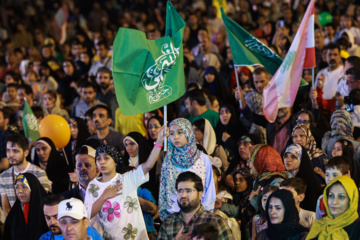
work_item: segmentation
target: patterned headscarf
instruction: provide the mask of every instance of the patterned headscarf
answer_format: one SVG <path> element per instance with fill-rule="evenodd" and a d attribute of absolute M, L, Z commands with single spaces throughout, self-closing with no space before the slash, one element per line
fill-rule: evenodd
<path fill-rule="evenodd" d="M 96 149 L 95 160 L 96 160 L 98 156 L 102 153 L 105 153 L 109 155 L 114 161 L 118 165 L 122 163 L 122 158 L 120 154 L 116 148 L 114 146 L 110 145 L 102 145 Z"/>
<path fill-rule="evenodd" d="M 331 135 L 332 137 L 337 136 L 339 135 L 348 140 L 354 140 L 353 135 L 354 125 L 353 127 L 352 119 L 350 113 L 345 110 L 336 110 L 332 115 L 330 120 L 331 130 L 332 130 Z"/>
<path fill-rule="evenodd" d="M 290 153 L 297 157 L 297 159 L 299 162 L 299 168 L 300 166 L 302 155 L 302 150 L 301 145 L 297 144 L 292 144 L 288 146 L 285 151 L 284 154 L 283 158 L 285 159 L 286 153 Z M 298 169 L 291 171 L 287 171 L 290 176 L 291 177 L 295 177 L 299 169 Z"/>
<path fill-rule="evenodd" d="M 295 126 L 293 129 L 292 133 L 294 133 L 295 130 L 299 129 L 303 131 L 305 133 L 306 137 L 306 145 L 305 147 L 309 156 L 310 160 L 311 160 L 320 156 L 324 154 L 320 149 L 316 147 L 316 142 L 312 134 L 310 129 L 308 129 L 305 125 L 301 125 L 299 126 Z"/>
<path fill-rule="evenodd" d="M 22 182 L 27 186 L 30 191 L 31 191 L 31 189 L 28 181 L 24 175 L 23 174 L 19 174 L 21 175 L 18 175 L 14 181 L 14 183 L 15 185 L 17 181 L 21 181 Z"/>
<path fill-rule="evenodd" d="M 164 220 L 169 214 L 168 209 L 172 208 L 173 204 L 171 198 L 171 194 L 176 194 L 175 183 L 178 176 L 181 172 L 190 171 L 194 172 L 196 174 L 201 178 L 205 187 L 205 177 L 206 175 L 204 162 L 200 160 L 201 152 L 197 148 L 195 138 L 195 136 L 193 132 L 191 123 L 187 119 L 179 118 L 174 120 L 170 123 L 169 128 L 170 130 L 172 125 L 178 125 L 182 130 L 186 138 L 187 142 L 183 147 L 179 148 L 175 147 L 171 141 L 170 136 L 168 143 L 168 151 L 166 155 L 162 165 L 160 186 L 159 199 L 159 207 L 160 205 L 159 213 L 162 220 Z"/>
<path fill-rule="evenodd" d="M 266 172 L 272 172 L 285 171 L 285 168 L 280 155 L 274 148 L 268 145 L 264 144 L 258 144 L 260 145 L 256 145 L 250 157 L 250 161 L 252 161 L 257 172 L 259 176 L 260 175 Z"/>

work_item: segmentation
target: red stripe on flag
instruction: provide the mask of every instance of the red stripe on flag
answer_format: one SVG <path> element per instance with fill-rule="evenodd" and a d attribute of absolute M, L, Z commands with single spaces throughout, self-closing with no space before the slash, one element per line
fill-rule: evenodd
<path fill-rule="evenodd" d="M 306 48 L 305 58 L 303 68 L 305 69 L 317 67 L 316 66 L 315 51 L 315 47 L 311 48 Z"/>

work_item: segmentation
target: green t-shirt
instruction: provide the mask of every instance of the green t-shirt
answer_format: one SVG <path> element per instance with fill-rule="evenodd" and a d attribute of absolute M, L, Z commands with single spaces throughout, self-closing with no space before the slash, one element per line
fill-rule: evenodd
<path fill-rule="evenodd" d="M 214 130 L 219 120 L 219 113 L 216 112 L 212 110 L 208 109 L 207 111 L 200 115 L 196 116 L 191 116 L 187 119 L 192 123 L 196 121 L 196 120 L 204 118 L 208 120 L 211 124 Z"/>

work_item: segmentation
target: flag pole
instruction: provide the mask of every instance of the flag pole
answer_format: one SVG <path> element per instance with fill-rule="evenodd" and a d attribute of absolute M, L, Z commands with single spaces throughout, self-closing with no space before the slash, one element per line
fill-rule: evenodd
<path fill-rule="evenodd" d="M 234 63 L 234 68 L 236 79 L 237 87 L 240 89 L 239 81 L 238 76 L 237 67 Z M 239 98 L 239 103 L 241 109 L 242 107 L 241 98 L 240 100 Z"/>
<path fill-rule="evenodd" d="M 167 125 L 167 105 L 164 105 L 164 125 Z M 164 131 L 164 151 L 167 151 L 167 140 L 166 136 L 165 132 L 166 134 L 166 128 Z"/>
<path fill-rule="evenodd" d="M 316 87 L 315 86 L 314 81 L 314 69 L 316 68 L 312 68 L 312 88 Z"/>
<path fill-rule="evenodd" d="M 66 157 L 66 153 L 63 147 L 62 150 L 62 151 L 64 155 L 67 165 L 69 166 L 69 162 L 67 156 Z"/>

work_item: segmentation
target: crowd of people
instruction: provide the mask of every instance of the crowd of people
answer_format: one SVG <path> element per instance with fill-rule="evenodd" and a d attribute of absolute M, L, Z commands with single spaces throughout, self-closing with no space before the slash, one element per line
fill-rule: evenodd
<path fill-rule="evenodd" d="M 162 109 L 131 116 L 124 115 L 118 104 L 123 96 L 116 96 L 112 74 L 113 54 L 112 46 L 118 27 L 137 29 L 144 32 L 149 40 L 164 37 L 166 10 L 165 1 L 127 1 L 123 0 L 87 1 L 68 0 L 58 1 L 6 1 L 0 7 L 0 187 L 1 199 L 0 222 L 0 239 L 48 240 L 53 239 L 157 239 L 161 240 L 174 239 L 235 239 L 360 239 L 359 198 L 360 173 L 360 4 L 356 1 L 316 1 L 315 6 L 315 28 L 316 66 L 313 80 L 311 69 L 303 69 L 303 77 L 308 85 L 300 86 L 293 106 L 280 108 L 275 123 L 267 122 L 262 109 L 263 91 L 272 78 L 271 74 L 261 65 L 234 67 L 225 27 L 215 4 L 222 1 L 203 0 L 171 2 L 186 23 L 183 38 L 183 50 L 186 94 L 168 106 L 167 123 Z M 310 1 L 263 0 L 228 0 L 224 11 L 241 26 L 283 59 L 286 55 Z M 24 104 L 30 106 L 39 124 L 49 114 L 56 114 L 68 120 L 72 138 L 64 149 L 58 149 L 53 139 L 42 137 L 35 140 L 25 137 Z"/>

